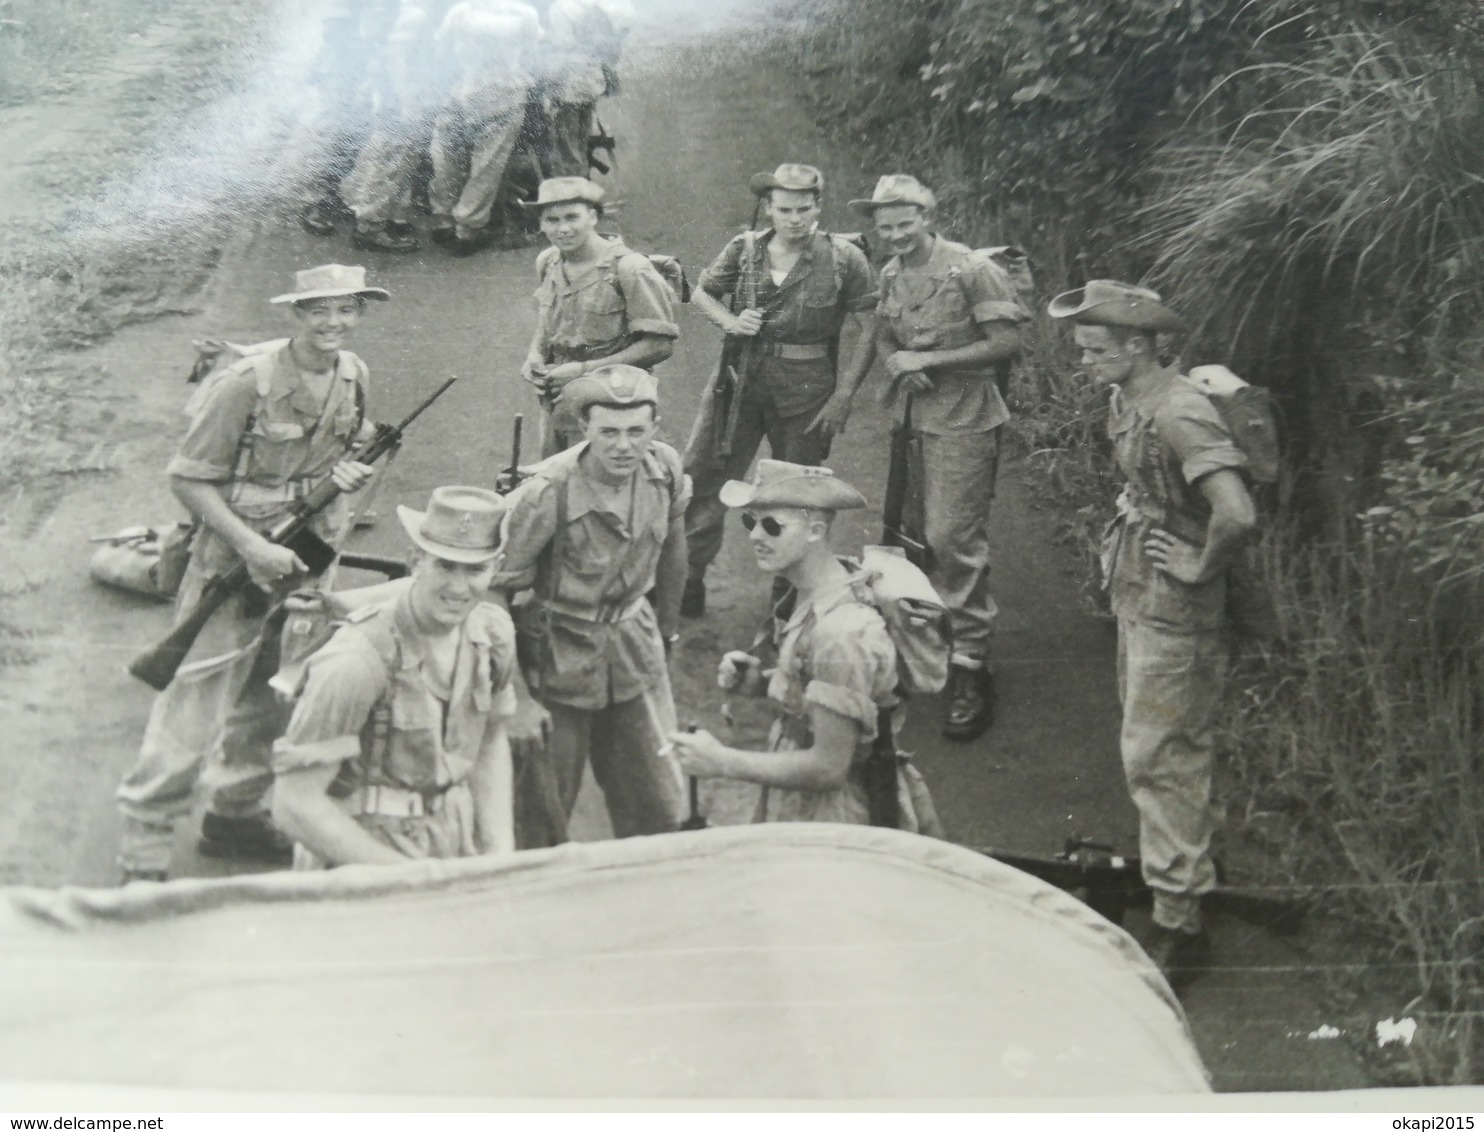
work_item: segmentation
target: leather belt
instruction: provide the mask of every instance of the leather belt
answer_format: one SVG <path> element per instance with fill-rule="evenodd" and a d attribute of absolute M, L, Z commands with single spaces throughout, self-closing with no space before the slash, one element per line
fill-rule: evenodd
<path fill-rule="evenodd" d="M 629 344 L 629 339 L 625 337 L 608 342 L 592 345 L 570 345 L 554 344 L 549 347 L 552 363 L 557 364 L 572 362 L 586 362 L 609 357 L 619 352 Z"/>
<path fill-rule="evenodd" d="M 229 493 L 231 501 L 249 506 L 292 503 L 305 498 L 313 487 L 313 481 L 306 478 L 287 480 L 280 485 L 263 485 L 248 481 L 233 481 Z"/>
<path fill-rule="evenodd" d="M 386 785 L 366 784 L 361 791 L 360 814 L 396 817 L 422 817 L 439 813 L 443 807 L 447 787 L 436 791 L 426 792 Z"/>
<path fill-rule="evenodd" d="M 823 343 L 803 344 L 777 343 L 757 341 L 753 347 L 758 353 L 787 360 L 815 360 L 827 358 L 830 352 L 828 345 Z"/>

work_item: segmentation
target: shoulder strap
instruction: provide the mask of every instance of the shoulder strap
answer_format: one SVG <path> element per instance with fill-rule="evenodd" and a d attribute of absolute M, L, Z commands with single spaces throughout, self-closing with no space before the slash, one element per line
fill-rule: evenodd
<path fill-rule="evenodd" d="M 253 371 L 256 394 L 256 400 L 245 421 L 238 443 L 233 465 L 233 482 L 240 481 L 246 477 L 251 451 L 250 438 L 260 417 L 263 406 L 271 390 L 272 380 L 272 368 L 269 362 L 274 350 L 247 355 L 240 364 L 245 364 Z"/>

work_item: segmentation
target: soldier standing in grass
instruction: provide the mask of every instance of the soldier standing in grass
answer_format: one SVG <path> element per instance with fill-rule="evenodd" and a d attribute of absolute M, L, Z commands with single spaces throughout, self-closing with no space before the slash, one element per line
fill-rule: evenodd
<path fill-rule="evenodd" d="M 989 590 L 989 508 L 995 489 L 1001 427 L 1010 417 L 1001 392 L 1011 363 L 1020 350 L 1020 325 L 1027 317 L 1005 272 L 985 254 L 947 240 L 931 231 L 936 197 L 912 176 L 882 176 L 870 199 L 849 202 L 871 216 L 877 237 L 893 256 L 880 272 L 875 339 L 898 397 L 911 395 L 912 426 L 922 441 L 922 499 L 926 539 L 937 559 L 931 582 L 950 611 L 954 641 L 943 735 L 960 741 L 975 738 L 993 723 L 994 687 L 989 655 L 991 637 L 998 610 Z"/>
<path fill-rule="evenodd" d="M 819 169 L 791 163 L 752 177 L 752 193 L 762 199 L 771 227 L 760 233 L 746 232 L 731 240 L 701 277 L 691 302 L 741 347 L 724 355 L 737 361 L 737 383 L 729 391 L 739 404 L 710 396 L 696 423 L 685 456 L 695 493 L 686 519 L 691 568 L 681 612 L 695 618 L 705 611 L 704 573 L 721 549 L 725 508 L 717 496 L 723 483 L 743 478 L 765 436 L 774 459 L 808 465 L 820 465 L 828 456 L 832 436 L 847 417 L 851 396 L 875 357 L 871 334 L 866 334 L 837 393 L 836 370 L 839 336 L 847 314 L 871 311 L 875 302 L 870 266 L 854 243 L 818 231 L 824 181 Z M 732 310 L 719 300 L 733 295 Z"/>
<path fill-rule="evenodd" d="M 222 765 L 203 820 L 200 852 L 207 856 L 289 865 L 293 846 L 270 822 L 266 800 L 272 784 L 271 745 L 281 732 L 287 715 L 266 682 L 273 672 L 259 661 L 270 594 L 280 596 L 304 583 L 305 565 L 292 550 L 263 537 L 326 475 L 345 491 L 359 490 L 373 470 L 349 457 L 355 443 L 370 436 L 365 414 L 366 366 L 343 346 L 359 322 L 367 300 L 387 300 L 388 291 L 366 285 L 364 267 L 332 264 L 297 272 L 293 291 L 269 300 L 290 309 L 296 333 L 282 344 L 250 355 L 224 371 L 206 392 L 168 469 L 172 491 L 200 523 L 175 605 L 178 615 L 194 607 L 209 581 L 245 561 L 255 585 L 236 594 L 210 618 L 176 677 L 154 701 L 137 761 L 117 788 L 117 800 L 124 819 L 120 863 L 125 881 L 166 879 L 176 823 L 187 815 L 204 758 L 215 755 Z M 342 496 L 316 517 L 314 531 L 334 545 L 344 536 L 350 508 Z"/>
<path fill-rule="evenodd" d="M 551 245 L 536 258 L 538 321 L 521 373 L 540 393 L 543 413 L 543 457 L 560 452 L 581 440 L 582 426 L 570 405 L 564 404 L 563 387 L 600 366 L 623 365 L 648 370 L 671 356 L 678 333 L 670 287 L 645 255 L 631 251 L 618 237 L 605 237 L 596 230 L 604 211 L 604 189 L 580 176 L 543 180 L 536 201 L 526 206 L 539 212 L 541 229 Z"/>
<path fill-rule="evenodd" d="M 1202 966 L 1208 945 L 1201 918 L 1201 896 L 1217 884 L 1209 845 L 1217 821 L 1211 803 L 1216 717 L 1228 665 L 1227 573 L 1258 523 L 1243 472 L 1249 462 L 1215 405 L 1173 368 L 1160 365 L 1156 334 L 1183 330 L 1183 321 L 1148 288 L 1097 279 L 1050 302 L 1052 317 L 1073 319 L 1082 365 L 1096 384 L 1110 388 L 1109 435 L 1126 482 L 1116 521 L 1104 548 L 1104 573 L 1118 625 L 1118 675 L 1123 714 L 1120 747 L 1130 793 L 1140 815 L 1140 851 L 1144 879 L 1154 892 L 1153 931 L 1147 950 L 1174 983 Z"/>

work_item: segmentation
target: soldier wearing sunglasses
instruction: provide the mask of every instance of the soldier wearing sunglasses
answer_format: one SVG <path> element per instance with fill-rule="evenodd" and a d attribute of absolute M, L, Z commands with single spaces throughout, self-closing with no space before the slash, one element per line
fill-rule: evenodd
<path fill-rule="evenodd" d="M 719 496 L 728 507 L 739 511 L 759 568 L 794 585 L 798 595 L 787 621 L 774 623 L 776 662 L 766 674 L 762 658 L 739 650 L 726 653 L 719 664 L 718 683 L 725 690 L 769 697 L 778 710 L 766 752 L 726 746 L 707 731 L 673 733 L 668 739 L 684 771 L 697 777 L 738 779 L 759 786 L 756 821 L 823 821 L 870 824 L 864 769 L 882 712 L 897 705 L 898 666 L 896 650 L 882 617 L 865 593 L 863 576 L 832 552 L 828 539 L 836 512 L 866 507 L 863 495 L 825 468 L 761 459 L 752 482 L 728 481 Z M 918 813 L 909 781 L 917 773 L 908 765 L 897 772 L 902 829 L 926 833 L 927 812 Z"/>

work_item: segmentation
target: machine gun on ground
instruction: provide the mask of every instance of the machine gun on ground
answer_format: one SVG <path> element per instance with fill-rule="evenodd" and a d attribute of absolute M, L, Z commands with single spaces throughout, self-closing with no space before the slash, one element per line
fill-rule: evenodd
<path fill-rule="evenodd" d="M 238 592 L 253 585 L 246 562 L 240 562 L 230 570 L 208 581 L 198 602 L 177 623 L 167 636 L 128 665 L 128 672 L 160 692 L 168 686 L 211 616 Z M 324 572 L 336 558 L 338 552 L 311 530 L 311 521 L 342 493 L 331 477 L 326 477 L 282 520 L 265 534 L 271 542 L 291 548 L 315 576 Z M 372 463 L 398 446 L 407 427 L 458 380 L 452 376 L 396 426 L 379 425 L 374 436 L 353 455 L 361 463 Z"/>

